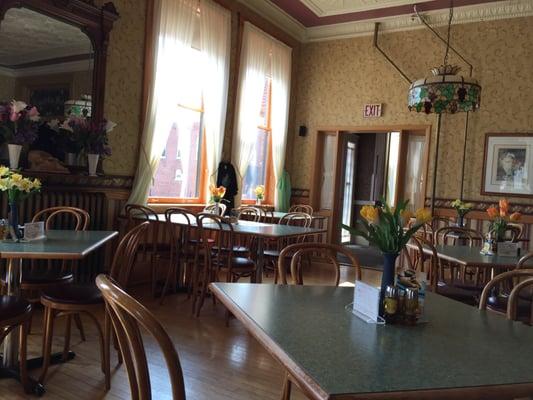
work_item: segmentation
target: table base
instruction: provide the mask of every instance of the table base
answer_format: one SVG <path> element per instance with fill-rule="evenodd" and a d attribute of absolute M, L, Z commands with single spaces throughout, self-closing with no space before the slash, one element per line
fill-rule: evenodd
<path fill-rule="evenodd" d="M 21 382 L 20 373 L 18 369 L 12 368 L 0 367 L 0 379 L 15 379 Z M 36 380 L 29 376 L 28 377 L 28 381 L 30 388 L 30 392 L 35 395 L 41 397 L 45 392 L 45 387 Z M 75 353 L 69 350 L 66 361 L 64 361 L 62 352 L 55 353 L 51 355 L 51 365 L 60 364 L 67 362 L 75 358 Z M 27 360 L 27 369 L 29 370 L 41 368 L 43 364 L 43 357 L 38 357 Z M 2 356 L 0 356 L 0 366 L 2 363 Z"/>

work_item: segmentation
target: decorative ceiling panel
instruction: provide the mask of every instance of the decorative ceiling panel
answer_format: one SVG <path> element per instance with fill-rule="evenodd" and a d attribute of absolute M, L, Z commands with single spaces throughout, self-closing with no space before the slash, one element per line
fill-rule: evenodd
<path fill-rule="evenodd" d="M 39 61 L 76 55 L 92 53 L 92 46 L 88 37 L 78 28 L 41 14 L 24 8 L 19 9 L 13 8 L 6 12 L 5 17 L 0 24 L 0 65 L 11 66 Z"/>
<path fill-rule="evenodd" d="M 319 17 L 352 13 L 379 9 L 383 8 L 407 5 L 411 5 L 415 4 L 412 0 L 301 0 L 301 2 L 313 11 Z M 431 1 L 432 0 L 419 0 L 415 3 L 420 3 Z"/>

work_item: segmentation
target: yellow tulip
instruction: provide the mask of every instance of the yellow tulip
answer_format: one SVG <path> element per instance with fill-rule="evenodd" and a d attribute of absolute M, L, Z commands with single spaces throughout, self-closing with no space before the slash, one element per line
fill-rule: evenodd
<path fill-rule="evenodd" d="M 413 216 L 413 213 L 409 210 L 404 210 L 400 212 L 400 216 L 403 224 L 404 225 L 408 224 L 410 220 Z"/>
<path fill-rule="evenodd" d="M 520 220 L 522 216 L 523 215 L 519 212 L 515 212 L 511 214 L 509 218 L 510 218 L 510 221 L 515 222 Z"/>
<path fill-rule="evenodd" d="M 415 215 L 417 224 L 421 224 L 429 221 L 432 217 L 431 212 L 429 209 L 425 208 L 421 208 L 416 211 Z"/>
<path fill-rule="evenodd" d="M 379 219 L 379 210 L 376 208 L 372 206 L 363 206 L 360 212 L 360 215 L 366 220 L 370 223 L 374 223 L 378 221 Z"/>

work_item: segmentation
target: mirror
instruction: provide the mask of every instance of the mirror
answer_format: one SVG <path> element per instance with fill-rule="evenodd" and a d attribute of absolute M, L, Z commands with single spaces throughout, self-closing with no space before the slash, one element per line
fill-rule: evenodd
<path fill-rule="evenodd" d="M 94 50 L 90 39 L 80 28 L 23 7 L 8 9 L 0 25 L 0 100 L 10 101 L 16 99 L 37 107 L 43 120 L 48 121 L 56 118 L 60 119 L 71 113 L 90 116 L 93 85 Z"/>

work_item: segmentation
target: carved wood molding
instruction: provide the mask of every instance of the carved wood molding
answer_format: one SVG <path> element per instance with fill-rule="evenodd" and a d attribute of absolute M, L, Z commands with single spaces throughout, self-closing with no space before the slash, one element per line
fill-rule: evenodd
<path fill-rule="evenodd" d="M 533 215 L 533 203 L 525 204 L 515 203 L 513 199 L 510 199 L 510 212 L 519 212 L 525 215 Z M 474 206 L 472 211 L 485 212 L 488 207 L 492 206 L 497 205 L 497 201 L 486 201 L 464 200 L 465 202 L 470 203 Z M 456 199 L 435 199 L 435 207 L 443 209 L 453 209 L 451 203 Z M 431 199 L 426 197 L 425 205 L 429 207 L 431 203 Z"/>

